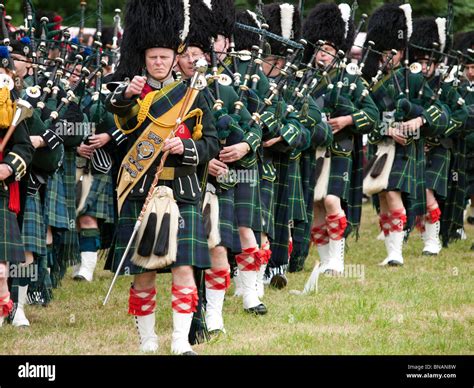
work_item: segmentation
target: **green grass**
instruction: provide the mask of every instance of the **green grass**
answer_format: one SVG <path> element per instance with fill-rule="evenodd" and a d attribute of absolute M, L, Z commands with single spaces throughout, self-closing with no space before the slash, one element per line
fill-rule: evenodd
<path fill-rule="evenodd" d="M 264 300 L 270 311 L 263 317 L 249 316 L 243 312 L 240 298 L 232 297 L 233 287 L 229 290 L 224 307 L 227 335 L 215 338 L 210 343 L 194 346 L 198 353 L 207 355 L 346 354 L 473 354 L 474 294 L 474 252 L 470 251 L 474 229 L 466 225 L 466 230 L 471 239 L 454 243 L 437 257 L 420 256 L 422 243 L 417 233 L 413 233 L 405 250 L 405 266 L 401 268 L 381 268 L 377 265 L 385 256 L 384 243 L 375 239 L 378 233 L 377 220 L 371 206 L 365 206 L 360 240 L 349 239 L 345 263 L 364 265 L 364 279 L 319 277 L 319 292 L 304 296 L 289 294 L 291 289 L 302 289 L 317 259 L 314 249 L 303 272 L 288 275 L 290 285 L 284 290 L 267 289 Z M 130 277 L 120 277 L 107 307 L 100 306 L 113 275 L 105 271 L 98 271 L 95 281 L 91 284 L 72 282 L 69 273 L 61 288 L 55 291 L 55 301 L 48 307 L 27 306 L 27 315 L 32 323 L 30 329 L 17 329 L 8 324 L 0 329 L 1 354 L 137 354 L 138 338 L 132 319 L 127 313 Z M 159 354 L 169 354 L 171 331 L 170 275 L 159 275 L 157 283 L 157 331 L 160 343 Z"/>

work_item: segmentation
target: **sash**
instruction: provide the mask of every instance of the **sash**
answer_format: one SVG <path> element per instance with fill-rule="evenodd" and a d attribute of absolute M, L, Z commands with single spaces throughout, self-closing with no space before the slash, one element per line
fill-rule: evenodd
<path fill-rule="evenodd" d="M 156 92 L 149 93 L 143 101 L 139 101 L 140 109 L 138 113 L 135 111 L 136 116 L 141 116 L 134 119 L 129 116 L 127 124 L 131 121 L 137 123 L 135 130 L 141 126 L 147 126 L 141 134 L 122 161 L 117 182 L 118 186 L 117 189 L 118 207 L 119 213 L 124 202 L 129 193 L 145 174 L 155 161 L 160 153 L 166 139 L 170 137 L 178 125 L 178 119 L 181 117 L 180 123 L 190 118 L 203 114 L 199 108 L 189 112 L 200 90 L 188 88 L 183 85 L 185 87 L 180 89 L 185 91 L 181 99 L 174 103 L 173 102 L 179 95 L 170 96 L 166 93 L 169 89 L 165 88 Z M 120 125 L 119 129 L 131 134 L 132 130 L 125 131 Z M 145 105 L 146 112 L 142 111 Z M 120 121 L 116 118 L 116 123 Z"/>

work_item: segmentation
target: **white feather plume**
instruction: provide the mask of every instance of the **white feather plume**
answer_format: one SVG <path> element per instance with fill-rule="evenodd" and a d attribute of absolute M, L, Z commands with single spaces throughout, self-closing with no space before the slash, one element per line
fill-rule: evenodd
<path fill-rule="evenodd" d="M 338 6 L 341 13 L 342 18 L 345 24 L 345 33 L 344 38 L 347 38 L 348 33 L 349 29 L 349 22 L 351 15 L 351 7 L 346 3 L 342 3 Z"/>
<path fill-rule="evenodd" d="M 249 10 L 247 10 L 248 14 L 252 17 L 259 28 L 261 28 L 261 24 L 259 20 L 258 19 L 257 15 L 253 12 Z"/>
<path fill-rule="evenodd" d="M 204 4 L 212 11 L 212 0 L 203 0 Z"/>
<path fill-rule="evenodd" d="M 437 26 L 439 38 L 440 40 L 440 51 L 443 52 L 446 46 L 446 26 L 447 22 L 446 18 L 442 18 L 438 17 L 435 21 Z"/>
<path fill-rule="evenodd" d="M 190 0 L 182 0 L 183 2 L 184 21 L 183 30 L 181 30 L 180 37 L 181 41 L 184 42 L 187 38 L 189 33 L 190 25 Z"/>
<path fill-rule="evenodd" d="M 294 5 L 288 4 L 289 3 L 285 3 L 280 5 L 281 20 L 281 26 L 282 36 L 287 39 L 292 39 L 293 37 L 293 18 L 295 10 Z"/>
<path fill-rule="evenodd" d="M 407 39 L 408 41 L 411 37 L 413 31 L 412 14 L 412 10 L 411 5 L 407 3 L 407 4 L 400 5 L 400 7 L 403 11 L 405 15 L 407 26 Z"/>

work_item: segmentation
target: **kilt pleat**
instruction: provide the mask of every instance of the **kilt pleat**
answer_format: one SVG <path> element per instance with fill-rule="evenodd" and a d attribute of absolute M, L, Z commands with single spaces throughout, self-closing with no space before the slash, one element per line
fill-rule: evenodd
<path fill-rule="evenodd" d="M 274 209 L 275 205 L 274 198 L 274 189 L 275 185 L 273 181 L 263 178 L 262 178 L 259 185 L 259 200 L 261 211 L 261 231 L 271 238 L 275 237 L 274 236 Z M 259 170 L 261 176 L 262 172 L 263 171 Z M 261 166 L 259 163 L 259 169 Z"/>
<path fill-rule="evenodd" d="M 441 202 L 441 225 L 440 234 L 444 245 L 447 246 L 450 242 L 459 238 L 458 229 L 462 228 L 464 223 L 464 211 L 466 204 L 467 181 L 466 168 L 466 145 L 463 138 L 454 139 L 454 144 L 452 152 L 452 156 L 450 160 L 448 186 L 446 199 Z"/>
<path fill-rule="evenodd" d="M 46 229 L 44 213 L 39 192 L 34 195 L 27 195 L 25 202 L 25 206 L 21 228 L 21 233 L 25 251 L 29 251 L 41 256 L 45 256 L 47 254 L 46 245 Z"/>
<path fill-rule="evenodd" d="M 78 216 L 87 215 L 103 221 L 107 223 L 114 223 L 114 193 L 113 182 L 111 174 L 95 174 L 93 177 L 93 181 L 85 203 L 84 207 L 78 215 Z"/>
<path fill-rule="evenodd" d="M 314 155 L 315 151 L 313 149 L 303 152 L 300 161 L 300 166 L 304 201 L 305 203 L 306 221 L 295 221 L 293 231 L 292 229 L 293 246 L 293 250 L 290 261 L 291 266 L 291 260 L 300 260 L 299 266 L 304 265 L 304 259 L 309 255 L 310 236 L 310 232 L 313 219 L 314 198 L 315 174 L 316 161 Z"/>
<path fill-rule="evenodd" d="M 58 171 L 53 174 L 53 176 L 49 178 L 45 195 L 45 224 L 57 229 L 68 230 L 69 228 L 69 217 L 67 208 L 65 186 L 64 188 L 63 174 Z"/>
<path fill-rule="evenodd" d="M 332 153 L 331 158 L 330 173 L 328 185 L 328 189 L 327 193 L 336 196 L 340 198 L 342 202 L 347 202 L 349 198 L 350 184 L 350 174 L 352 170 L 352 160 L 350 156 L 344 156 L 336 155 Z"/>
<path fill-rule="evenodd" d="M 407 222 L 406 229 L 409 231 L 413 230 L 418 218 L 424 216 L 426 213 L 426 188 L 427 190 L 426 181 L 426 165 L 425 142 L 423 138 L 416 141 L 415 145 L 416 159 L 414 160 L 415 170 L 415 192 L 408 195 L 404 194 L 404 204 L 407 211 Z"/>
<path fill-rule="evenodd" d="M 387 191 L 399 191 L 415 198 L 416 198 L 416 146 L 415 141 L 403 147 L 403 146 L 396 144 L 396 149 L 394 161 L 390 174 Z"/>
<path fill-rule="evenodd" d="M 435 146 L 429 150 L 429 151 L 426 155 L 426 165 L 425 169 L 426 185 L 426 189 L 430 189 L 434 191 L 436 195 L 439 199 L 445 199 L 447 195 L 448 176 L 450 161 L 450 150 L 447 149 L 441 146 Z"/>
<path fill-rule="evenodd" d="M 76 149 L 69 149 L 66 150 L 62 168 L 68 217 L 68 221 L 69 229 L 63 233 L 60 245 L 59 254 L 60 259 L 67 265 L 74 265 L 80 262 L 79 240 L 76 225 L 76 181 Z"/>
<path fill-rule="evenodd" d="M 235 211 L 236 227 L 247 227 L 257 231 L 261 231 L 261 209 L 259 205 L 259 179 L 258 170 L 256 166 L 245 169 L 239 166 L 239 168 L 243 177 L 235 187 L 234 190 Z"/>
<path fill-rule="evenodd" d="M 348 171 L 350 178 L 348 201 L 343 201 L 343 208 L 346 214 L 348 222 L 348 227 L 345 233 L 346 237 L 351 233 L 355 234 L 357 239 L 360 225 L 362 212 L 363 184 L 363 151 L 362 136 L 356 135 L 353 142 L 354 148 L 351 157 L 352 161 L 351 170 Z"/>
<path fill-rule="evenodd" d="M 288 154 L 276 153 L 273 160 L 276 171 L 277 177 L 275 184 L 274 226 L 274 235 L 270 242 L 272 253 L 268 266 L 271 267 L 279 267 L 288 264 L 289 258 L 288 252 L 290 233 L 289 216 L 290 212 L 289 210 L 290 206 L 288 201 L 290 190 L 288 176 L 290 160 Z"/>
<path fill-rule="evenodd" d="M 5 194 L 3 191 L 0 195 L 0 263 L 10 262 L 11 263 L 20 263 L 25 261 L 25 256 L 24 249 L 16 214 L 12 212 L 8 209 L 9 198 Z"/>
<path fill-rule="evenodd" d="M 297 158 L 293 159 L 290 158 L 288 169 L 289 202 L 289 220 L 292 220 L 293 222 L 300 221 L 306 221 L 307 219 L 305 208 L 305 201 L 303 193 L 303 187 L 301 175 L 301 168 L 300 163 L 301 155 Z"/>
<path fill-rule="evenodd" d="M 235 220 L 234 187 L 232 187 L 227 190 L 223 190 L 218 194 L 219 208 L 219 228 L 221 239 L 220 245 L 232 251 L 236 251 L 233 249 L 238 249 L 238 247 L 234 248 L 234 234 L 237 233 L 235 225 Z"/>
<path fill-rule="evenodd" d="M 471 152 L 466 151 L 465 171 L 466 177 L 466 194 L 468 198 L 473 195 L 474 195 L 474 151 L 473 153 L 471 149 Z"/>

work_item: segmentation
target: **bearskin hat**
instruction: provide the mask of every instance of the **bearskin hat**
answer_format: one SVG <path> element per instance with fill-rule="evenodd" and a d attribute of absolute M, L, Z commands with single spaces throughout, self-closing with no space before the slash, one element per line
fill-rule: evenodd
<path fill-rule="evenodd" d="M 417 58 L 431 55 L 430 49 L 433 47 L 433 43 L 437 43 L 439 45 L 437 50 L 443 52 L 447 46 L 446 22 L 446 18 L 423 17 L 414 20 L 413 25 L 413 33 L 410 39 L 410 43 L 419 47 L 410 47 L 410 60 L 413 61 Z M 439 55 L 434 58 L 439 59 Z M 417 48 L 422 46 L 424 49 Z"/>
<path fill-rule="evenodd" d="M 314 51 L 314 46 L 318 40 L 323 40 L 334 46 L 338 50 L 348 51 L 353 44 L 355 29 L 350 17 L 351 15 L 351 10 L 349 5 L 345 3 L 340 4 L 326 3 L 322 3 L 315 6 L 310 12 L 304 22 L 302 35 L 309 43 L 305 55 L 305 60 L 309 60 Z"/>
<path fill-rule="evenodd" d="M 126 7 L 124 19 L 124 29 L 121 47 L 121 59 L 113 79 L 118 81 L 141 74 L 144 64 L 144 56 L 147 49 L 159 47 L 171 49 L 178 53 L 184 51 L 190 28 L 190 0 L 128 0 Z"/>
<path fill-rule="evenodd" d="M 258 34 L 236 27 L 234 33 L 235 47 L 237 51 L 244 50 L 249 50 L 255 45 L 259 46 L 260 38 Z M 261 28 L 261 23 L 256 14 L 251 11 L 248 10 L 237 13 L 236 18 L 236 22 L 257 28 Z"/>
<path fill-rule="evenodd" d="M 474 63 L 474 56 L 473 54 L 468 52 L 467 50 L 470 49 L 474 49 L 474 31 L 467 31 L 469 32 L 464 32 L 457 35 L 456 36 L 454 42 L 454 49 L 460 51 L 464 54 L 471 58 L 473 59 L 471 60 L 467 60 L 466 63 L 470 64 Z"/>
<path fill-rule="evenodd" d="M 211 23 L 214 28 L 213 36 L 222 35 L 225 37 L 230 39 L 234 33 L 235 24 L 236 20 L 236 11 L 234 3 L 234 0 L 206 0 L 211 2 L 212 8 L 212 17 L 207 16 Z"/>
<path fill-rule="evenodd" d="M 212 4 L 210 0 L 190 0 L 190 19 L 191 17 L 190 31 L 188 37 L 188 45 L 201 48 L 205 52 L 209 52 L 211 45 L 211 39 L 214 34 L 213 21 L 210 17 L 212 10 Z"/>
<path fill-rule="evenodd" d="M 277 3 L 265 5 L 263 8 L 263 15 L 269 27 L 269 31 L 286 39 L 297 41 L 301 38 L 301 25 L 300 14 L 298 10 L 294 5 L 287 3 L 281 4 Z M 270 38 L 268 42 L 271 48 L 271 54 L 282 56 L 286 54 L 287 47 L 283 43 Z"/>
<path fill-rule="evenodd" d="M 115 30 L 113 26 L 107 26 L 102 29 L 101 40 L 102 45 L 103 49 L 109 49 L 112 47 L 114 34 L 114 30 Z M 121 37 L 120 30 L 117 35 L 117 39 Z"/>
<path fill-rule="evenodd" d="M 366 42 L 373 41 L 375 44 L 374 49 L 380 52 L 391 50 L 402 50 L 406 48 L 408 41 L 411 37 L 413 29 L 412 22 L 412 12 L 410 4 L 406 4 L 400 5 L 389 3 L 378 8 L 371 16 L 368 21 Z M 367 58 L 363 72 L 366 79 L 372 78 L 377 72 L 381 58 L 381 55 L 371 52 Z"/>
<path fill-rule="evenodd" d="M 399 50 L 405 49 L 412 34 L 412 29 L 411 6 L 408 4 L 399 5 L 390 3 L 380 7 L 373 13 L 369 19 L 367 28 L 368 32 L 367 37 L 367 41 L 373 41 L 375 44 L 375 49 L 379 51 L 385 51 L 394 49 Z"/>

